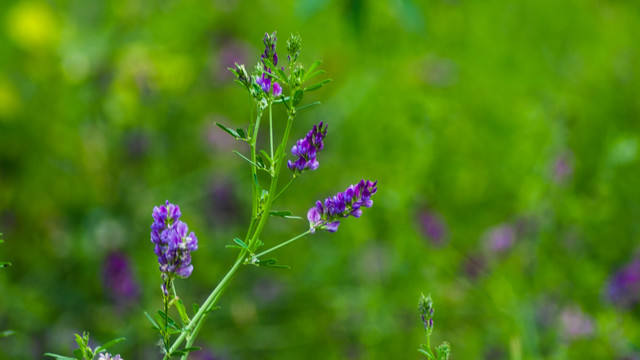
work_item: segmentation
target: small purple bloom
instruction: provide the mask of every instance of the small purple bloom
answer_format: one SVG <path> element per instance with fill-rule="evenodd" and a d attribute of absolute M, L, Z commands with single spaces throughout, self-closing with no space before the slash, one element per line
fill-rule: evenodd
<path fill-rule="evenodd" d="M 323 229 L 332 232 L 336 232 L 340 223 L 340 219 L 351 215 L 357 218 L 361 216 L 362 212 L 361 207 L 371 207 L 373 203 L 371 196 L 377 192 L 377 182 L 362 179 L 357 185 L 352 185 L 343 192 L 328 198 L 323 202 L 317 201 L 314 207 L 309 210 L 307 216 L 310 223 L 310 230 L 313 234 L 316 229 Z"/>
<path fill-rule="evenodd" d="M 164 205 L 154 207 L 152 215 L 154 219 L 151 229 L 151 240 L 155 245 L 154 251 L 158 258 L 159 266 L 165 280 L 165 284 L 163 284 L 163 290 L 168 291 L 166 285 L 172 277 L 176 275 L 184 278 L 189 277 L 193 269 L 190 253 L 198 248 L 196 235 L 192 232 L 189 234 L 187 225 L 179 219 L 181 215 L 180 208 L 176 205 L 170 204 L 168 199 Z"/>
<path fill-rule="evenodd" d="M 630 308 L 637 304 L 640 299 L 640 259 L 636 259 L 624 267 L 619 270 L 611 277 L 607 286 L 607 296 L 612 303 L 622 308 Z"/>
<path fill-rule="evenodd" d="M 277 40 L 276 33 L 275 31 L 270 35 L 266 32 L 263 41 L 265 46 L 265 50 L 261 57 L 266 70 L 266 64 L 264 64 L 264 59 L 268 59 L 274 66 L 277 65 L 278 59 L 276 52 L 276 46 Z"/>
<path fill-rule="evenodd" d="M 306 169 L 314 170 L 318 168 L 319 164 L 316 158 L 316 153 L 324 148 L 323 140 L 326 135 L 328 126 L 321 121 L 318 125 L 314 125 L 311 131 L 307 134 L 305 138 L 298 140 L 291 150 L 292 154 L 299 158 L 293 163 L 290 159 L 287 164 L 289 168 L 296 176 Z"/>
<path fill-rule="evenodd" d="M 112 355 L 108 353 L 100 353 L 98 359 L 99 360 L 123 360 L 119 354 L 117 355 Z"/>
<path fill-rule="evenodd" d="M 280 83 L 274 82 L 273 85 L 273 96 L 275 97 L 279 97 L 282 93 L 282 87 L 278 84 Z"/>

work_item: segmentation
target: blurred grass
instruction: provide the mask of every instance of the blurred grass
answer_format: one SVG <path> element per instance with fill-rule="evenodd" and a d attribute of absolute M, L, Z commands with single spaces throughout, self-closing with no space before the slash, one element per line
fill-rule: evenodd
<path fill-rule="evenodd" d="M 223 358 L 301 358 L 360 359 L 419 358 L 416 349 L 423 338 L 415 306 L 420 292 L 432 292 L 436 308 L 435 342 L 446 339 L 452 344 L 454 359 L 508 359 L 519 343 L 523 359 L 624 358 L 640 351 L 639 308 L 618 309 L 604 296 L 610 275 L 635 257 L 639 232 L 640 196 L 637 190 L 639 118 L 639 8 L 635 2 L 561 1 L 285 1 L 276 3 L 239 1 L 54 1 L 4 1 L 0 7 L 0 227 L 5 236 L 0 258 L 14 264 L 0 272 L 0 330 L 11 329 L 17 334 L 0 339 L 0 357 L 10 359 L 41 358 L 45 351 L 69 353 L 73 346 L 72 331 L 89 330 L 98 344 L 120 335 L 128 338 L 115 349 L 127 358 L 155 358 L 154 340 L 142 313 L 159 307 L 159 278 L 148 237 L 151 208 L 167 199 L 181 205 L 184 219 L 200 238 L 193 277 L 177 284 L 187 303 L 202 300 L 228 267 L 234 254 L 223 246 L 245 229 L 249 200 L 249 172 L 230 150 L 247 150 L 225 138 L 213 121 L 244 127 L 248 118 L 247 98 L 224 69 L 236 60 L 252 67 L 260 52 L 263 32 L 278 30 L 281 54 L 289 32 L 299 32 L 303 39 L 302 62 L 320 59 L 334 82 L 304 99 L 322 101 L 322 107 L 303 112 L 294 125 L 293 138 L 301 137 L 318 120 L 330 123 L 319 169 L 300 178 L 276 207 L 304 214 L 315 200 L 329 196 L 364 177 L 380 181 L 374 204 L 361 219 L 345 221 L 337 234 L 317 234 L 276 254 L 292 271 L 244 269 L 204 328 L 199 345 Z M 142 294 L 131 305 L 119 309 L 104 286 L 102 270 L 108 252 L 127 253 Z M 490 250 L 488 230 L 502 223 L 517 227 L 515 244 L 503 253 Z M 307 223 L 273 220 L 263 239 L 271 244 L 304 230 Z M 435 242 L 423 232 L 419 214 L 435 213 L 447 230 L 443 238 Z M 568 332 L 572 311 L 583 314 L 582 333 Z M 559 178 L 556 163 L 565 157 L 569 173 Z M 283 111 L 276 110 L 276 126 L 282 125 Z"/>

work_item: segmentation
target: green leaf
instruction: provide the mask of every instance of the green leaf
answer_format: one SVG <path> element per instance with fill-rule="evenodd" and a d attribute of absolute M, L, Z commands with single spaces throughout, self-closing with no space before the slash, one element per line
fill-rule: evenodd
<path fill-rule="evenodd" d="M 190 320 L 186 312 L 186 309 L 182 301 L 183 300 L 178 299 L 178 300 L 176 303 L 176 308 L 179 313 L 179 314 L 184 325 L 188 324 Z"/>
<path fill-rule="evenodd" d="M 235 150 L 233 152 L 249 163 L 251 165 L 257 168 L 258 169 L 268 172 L 269 172 L 264 166 L 263 164 L 262 166 L 260 165 L 255 163 L 243 155 L 239 152 Z"/>
<path fill-rule="evenodd" d="M 85 357 L 82 350 L 78 348 L 79 349 L 75 349 L 73 352 L 76 360 L 83 360 Z"/>
<path fill-rule="evenodd" d="M 286 79 L 286 73 L 285 75 L 283 71 L 281 76 L 279 72 L 278 73 L 278 68 L 272 64 L 270 60 L 266 58 L 265 58 L 261 60 L 263 60 L 267 66 L 267 67 L 271 69 L 272 71 L 270 74 L 267 70 L 262 70 L 262 73 L 266 73 L 267 75 L 271 76 L 281 83 L 286 84 L 288 85 L 288 81 Z"/>
<path fill-rule="evenodd" d="M 0 268 L 8 267 L 12 265 L 10 262 L 0 262 Z"/>
<path fill-rule="evenodd" d="M 174 320 L 169 316 L 166 315 L 163 311 L 159 310 L 158 309 L 157 315 L 161 316 L 160 317 L 160 320 L 162 320 L 162 323 L 167 322 L 170 327 L 174 329 L 180 329 L 180 328 L 175 320 Z"/>
<path fill-rule="evenodd" d="M 222 124 L 217 122 L 214 124 L 223 130 L 228 133 L 232 136 L 237 139 L 239 139 L 241 138 L 239 134 L 235 131 L 231 129 L 228 128 Z"/>
<path fill-rule="evenodd" d="M 268 161 L 269 161 L 270 164 L 272 161 L 271 157 L 267 154 L 265 150 L 261 149 L 260 152 L 263 157 Z"/>
<path fill-rule="evenodd" d="M 326 73 L 326 71 L 324 70 L 318 70 L 318 71 L 311 73 L 310 71 L 308 74 L 305 78 L 305 81 L 307 81 L 319 75 Z"/>
<path fill-rule="evenodd" d="M 233 241 L 241 247 L 246 250 L 250 252 L 250 250 L 247 244 L 245 244 L 242 240 L 238 238 L 234 238 Z"/>
<path fill-rule="evenodd" d="M 194 351 L 202 349 L 199 347 L 188 347 L 190 348 L 186 348 L 178 350 L 177 350 L 171 353 L 170 356 L 182 356 L 188 354 L 188 353 Z"/>
<path fill-rule="evenodd" d="M 157 330 L 161 330 L 160 326 L 158 326 L 158 325 L 153 319 L 147 312 L 144 312 L 145 315 L 149 321 L 152 325 L 152 327 L 156 329 Z"/>
<path fill-rule="evenodd" d="M 320 60 L 315 60 L 306 72 L 304 77 L 303 78 L 303 82 L 304 82 L 309 79 L 310 79 L 309 74 L 310 74 L 323 62 Z"/>
<path fill-rule="evenodd" d="M 66 360 L 76 360 L 76 358 L 65 356 L 55 354 L 51 353 L 45 353 L 44 356 L 48 356 L 53 357 L 57 359 Z M 77 348 L 76 350 L 78 350 Z"/>
<path fill-rule="evenodd" d="M 299 104 L 303 97 L 304 93 L 304 92 L 300 90 L 296 90 L 294 94 L 293 101 L 293 106 L 295 106 L 298 104 Z"/>
<path fill-rule="evenodd" d="M 95 349 L 95 353 L 98 353 L 104 351 L 108 348 L 112 346 L 125 340 L 124 336 L 119 338 L 114 339 L 110 341 L 109 341 L 101 346 L 100 346 Z"/>
<path fill-rule="evenodd" d="M 236 132 L 240 138 L 244 140 L 245 138 L 246 140 L 246 135 L 245 131 L 241 128 L 237 128 Z"/>
<path fill-rule="evenodd" d="M 318 101 L 296 108 L 296 112 L 297 111 L 308 108 L 314 106 L 319 105 L 322 103 L 319 101 Z"/>
<path fill-rule="evenodd" d="M 318 89 L 325 85 L 325 84 L 330 82 L 333 80 L 331 79 L 326 79 L 322 81 L 306 87 L 303 90 L 306 92 L 313 91 Z"/>
<path fill-rule="evenodd" d="M 277 264 L 277 260 L 274 258 L 269 258 L 271 259 L 261 260 L 256 263 L 255 264 L 259 266 L 266 267 L 284 269 L 291 269 L 291 267 L 289 266 L 283 265 L 279 265 Z"/>
<path fill-rule="evenodd" d="M 194 315 L 195 314 L 197 314 L 200 309 L 200 305 L 196 303 L 194 303 L 192 307 Z"/>
<path fill-rule="evenodd" d="M 288 219 L 302 219 L 301 217 L 297 216 L 293 216 L 291 211 L 281 211 L 271 210 L 269 214 L 269 215 L 274 216 L 280 217 Z"/>

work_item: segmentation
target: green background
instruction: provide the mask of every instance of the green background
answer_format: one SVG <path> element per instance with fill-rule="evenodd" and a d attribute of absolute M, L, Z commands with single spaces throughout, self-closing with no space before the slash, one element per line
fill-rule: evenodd
<path fill-rule="evenodd" d="M 143 311 L 153 312 L 161 306 L 159 271 L 149 238 L 152 208 L 168 199 L 182 207 L 183 219 L 198 236 L 200 249 L 193 254 L 194 274 L 176 284 L 185 303 L 201 302 L 234 261 L 235 253 L 224 246 L 244 233 L 250 210 L 250 169 L 231 150 L 248 151 L 213 125 L 215 121 L 244 128 L 250 119 L 247 97 L 225 68 L 240 60 L 251 70 L 261 54 L 263 33 L 278 30 L 280 60 L 285 61 L 284 41 L 292 31 L 303 38 L 302 62 L 308 65 L 318 58 L 333 82 L 304 98 L 303 102 L 321 101 L 323 105 L 300 113 L 293 126 L 292 139 L 300 138 L 319 120 L 330 124 L 318 171 L 304 173 L 274 207 L 304 216 L 315 200 L 330 196 L 363 178 L 379 180 L 373 206 L 359 219 L 345 219 L 336 234 L 320 232 L 275 253 L 292 271 L 244 267 L 207 322 L 196 344 L 205 348 L 199 359 L 418 359 L 417 346 L 426 341 L 416 309 L 420 292 L 431 293 L 435 303 L 435 344 L 448 339 L 456 359 L 623 359 L 640 351 L 639 308 L 615 306 L 605 294 L 612 274 L 635 258 L 640 237 L 639 147 L 640 125 L 640 8 L 635 1 L 546 0 L 336 1 L 168 1 L 126 0 L 114 1 L 55 0 L 49 1 L 3 1 L 0 7 L 0 229 L 6 242 L 0 246 L 0 259 L 14 264 L 0 271 L 0 329 L 16 333 L 0 339 L 1 359 L 41 359 L 44 352 L 71 353 L 74 332 L 89 331 L 96 345 L 122 335 L 128 339 L 112 349 L 128 360 L 161 358 Z M 104 285 L 103 263 L 112 251 L 127 254 L 140 295 L 123 307 Z M 262 238 L 271 245 L 307 230 L 307 222 L 272 219 Z M 498 226 L 514 228 L 514 244 L 500 252 L 490 247 L 491 233 Z M 428 215 L 446 229 L 440 240 L 428 237 L 421 220 Z M 276 108 L 276 130 L 285 124 L 284 109 Z M 558 174 L 558 161 L 566 163 L 566 174 Z"/>

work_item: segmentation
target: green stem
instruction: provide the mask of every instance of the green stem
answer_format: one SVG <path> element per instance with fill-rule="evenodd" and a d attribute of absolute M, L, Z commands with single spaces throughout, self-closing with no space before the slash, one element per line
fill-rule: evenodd
<path fill-rule="evenodd" d="M 256 258 L 258 258 L 273 251 L 285 246 L 307 235 L 311 233 L 311 230 L 307 230 L 307 231 L 280 244 L 273 247 L 254 256 Z"/>
<path fill-rule="evenodd" d="M 273 175 L 274 160 L 273 162 L 274 157 L 273 148 L 273 134 L 272 113 L 272 103 L 270 100 L 268 105 L 269 109 L 269 118 L 270 138 L 270 155 L 272 160 L 271 163 L 271 172 Z"/>
<path fill-rule="evenodd" d="M 190 323 L 186 326 L 184 330 L 175 341 L 163 359 L 169 359 L 169 354 L 177 350 L 181 343 L 187 338 L 187 345 L 184 347 L 190 347 L 195 339 L 195 328 L 201 328 L 200 324 L 209 311 L 213 308 L 219 299 L 221 294 L 225 291 L 229 283 L 244 261 L 244 256 L 247 252 L 243 250 L 240 253 L 238 258 L 232 267 L 208 297 L 195 315 Z M 187 359 L 184 356 L 183 359 Z"/>
<path fill-rule="evenodd" d="M 281 190 L 274 198 L 273 201 L 274 201 L 279 198 L 282 193 L 289 187 L 296 178 L 298 176 L 294 175 L 291 179 Z"/>

